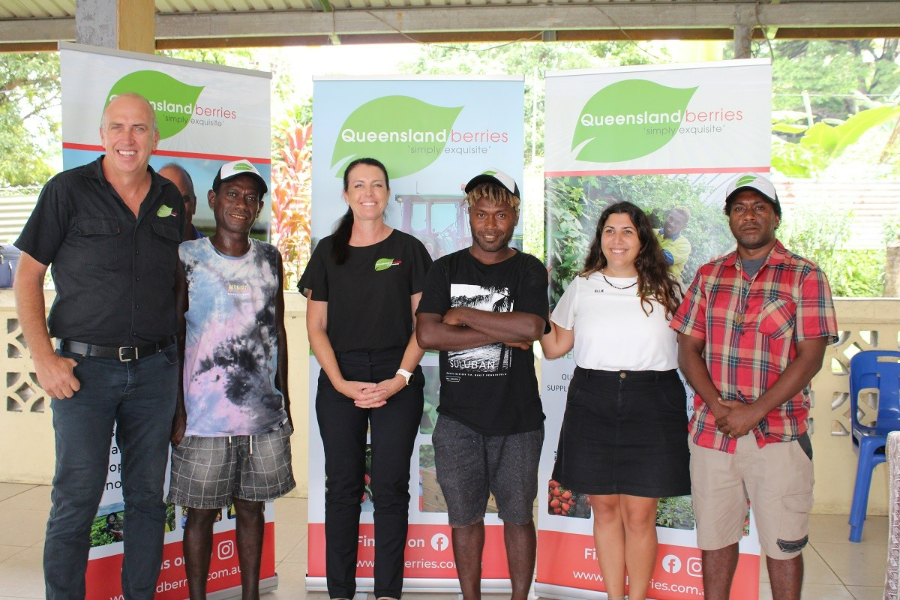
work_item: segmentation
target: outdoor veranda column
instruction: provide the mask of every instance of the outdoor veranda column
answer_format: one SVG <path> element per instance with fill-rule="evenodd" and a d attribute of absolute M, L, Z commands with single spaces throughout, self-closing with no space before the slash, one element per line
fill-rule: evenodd
<path fill-rule="evenodd" d="M 887 245 L 885 271 L 885 282 L 884 297 L 900 297 L 900 235 L 895 240 Z"/>
<path fill-rule="evenodd" d="M 88 45 L 151 54 L 155 52 L 155 11 L 154 0 L 76 0 L 76 42 Z"/>
<path fill-rule="evenodd" d="M 751 58 L 751 37 L 752 27 L 745 25 L 736 25 L 734 28 L 734 57 L 737 59 L 742 59 Z"/>

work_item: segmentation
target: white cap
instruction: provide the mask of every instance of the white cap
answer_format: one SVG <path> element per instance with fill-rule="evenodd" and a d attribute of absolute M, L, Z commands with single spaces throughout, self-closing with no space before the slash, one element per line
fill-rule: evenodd
<path fill-rule="evenodd" d="M 726 204 L 737 193 L 746 189 L 753 189 L 761 194 L 775 206 L 780 208 L 780 203 L 774 186 L 769 179 L 762 175 L 754 173 L 745 173 L 738 176 L 727 185 L 726 192 Z"/>
<path fill-rule="evenodd" d="M 248 159 L 241 159 L 224 164 L 219 170 L 216 175 L 212 186 L 213 190 L 217 190 L 222 182 L 230 180 L 241 175 L 247 175 L 257 180 L 261 187 L 262 194 L 266 194 L 269 191 L 265 180 Z"/>

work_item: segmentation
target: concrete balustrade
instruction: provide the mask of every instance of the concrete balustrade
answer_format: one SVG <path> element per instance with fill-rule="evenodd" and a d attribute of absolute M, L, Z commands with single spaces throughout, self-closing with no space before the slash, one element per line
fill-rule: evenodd
<path fill-rule="evenodd" d="M 849 514 L 857 462 L 848 435 L 850 425 L 847 369 L 852 355 L 865 349 L 900 349 L 900 299 L 838 299 L 836 305 L 841 338 L 837 344 L 827 349 L 823 367 L 812 383 L 812 439 L 816 468 L 816 500 L 814 512 Z M 49 483 L 52 477 L 54 445 L 48 397 L 36 383 L 30 358 L 16 318 L 12 290 L 0 290 L 0 377 L 5 387 L 0 409 L 0 482 Z M 305 498 L 308 493 L 309 370 L 308 363 L 309 350 L 305 324 L 306 302 L 300 294 L 288 292 L 285 299 L 290 363 L 289 385 L 295 431 L 293 442 L 294 471 L 298 486 L 293 494 Z M 877 468 L 874 475 L 869 504 L 869 514 L 887 515 L 888 505 L 887 468 Z M 860 403 L 864 421 L 873 419 L 876 411 L 865 398 Z M 52 303 L 53 291 L 46 293 L 47 307 Z"/>

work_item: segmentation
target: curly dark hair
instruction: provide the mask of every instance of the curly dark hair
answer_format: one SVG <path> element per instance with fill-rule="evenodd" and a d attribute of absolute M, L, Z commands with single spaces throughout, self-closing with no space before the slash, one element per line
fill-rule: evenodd
<path fill-rule="evenodd" d="M 647 215 L 637 206 L 631 202 L 621 201 L 608 206 L 601 215 L 583 269 L 578 275 L 586 277 L 607 267 L 607 259 L 601 249 L 601 238 L 606 222 L 612 214 L 627 214 L 636 228 L 641 246 L 634 263 L 638 276 L 638 287 L 643 310 L 648 316 L 654 308 L 649 298 L 656 299 L 665 309 L 665 317 L 670 320 L 680 304 L 682 295 L 680 284 L 671 276 L 661 248 Z"/>

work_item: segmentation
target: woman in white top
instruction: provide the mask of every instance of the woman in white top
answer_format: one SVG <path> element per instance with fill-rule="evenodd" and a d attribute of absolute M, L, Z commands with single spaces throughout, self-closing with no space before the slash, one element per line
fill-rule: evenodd
<path fill-rule="evenodd" d="M 558 358 L 574 348 L 576 367 L 569 389 L 553 478 L 575 492 L 589 494 L 594 517 L 594 535 L 599 564 L 610 599 L 645 600 L 657 555 L 656 516 L 659 498 L 690 494 L 689 460 L 685 390 L 677 374 L 676 334 L 667 325 L 679 304 L 680 288 L 670 274 L 648 217 L 634 203 L 622 202 L 609 206 L 601 216 L 583 271 L 570 283 L 551 316 L 551 332 L 543 337 L 542 345 L 546 358 Z M 626 569 L 630 579 L 626 596 Z"/>

